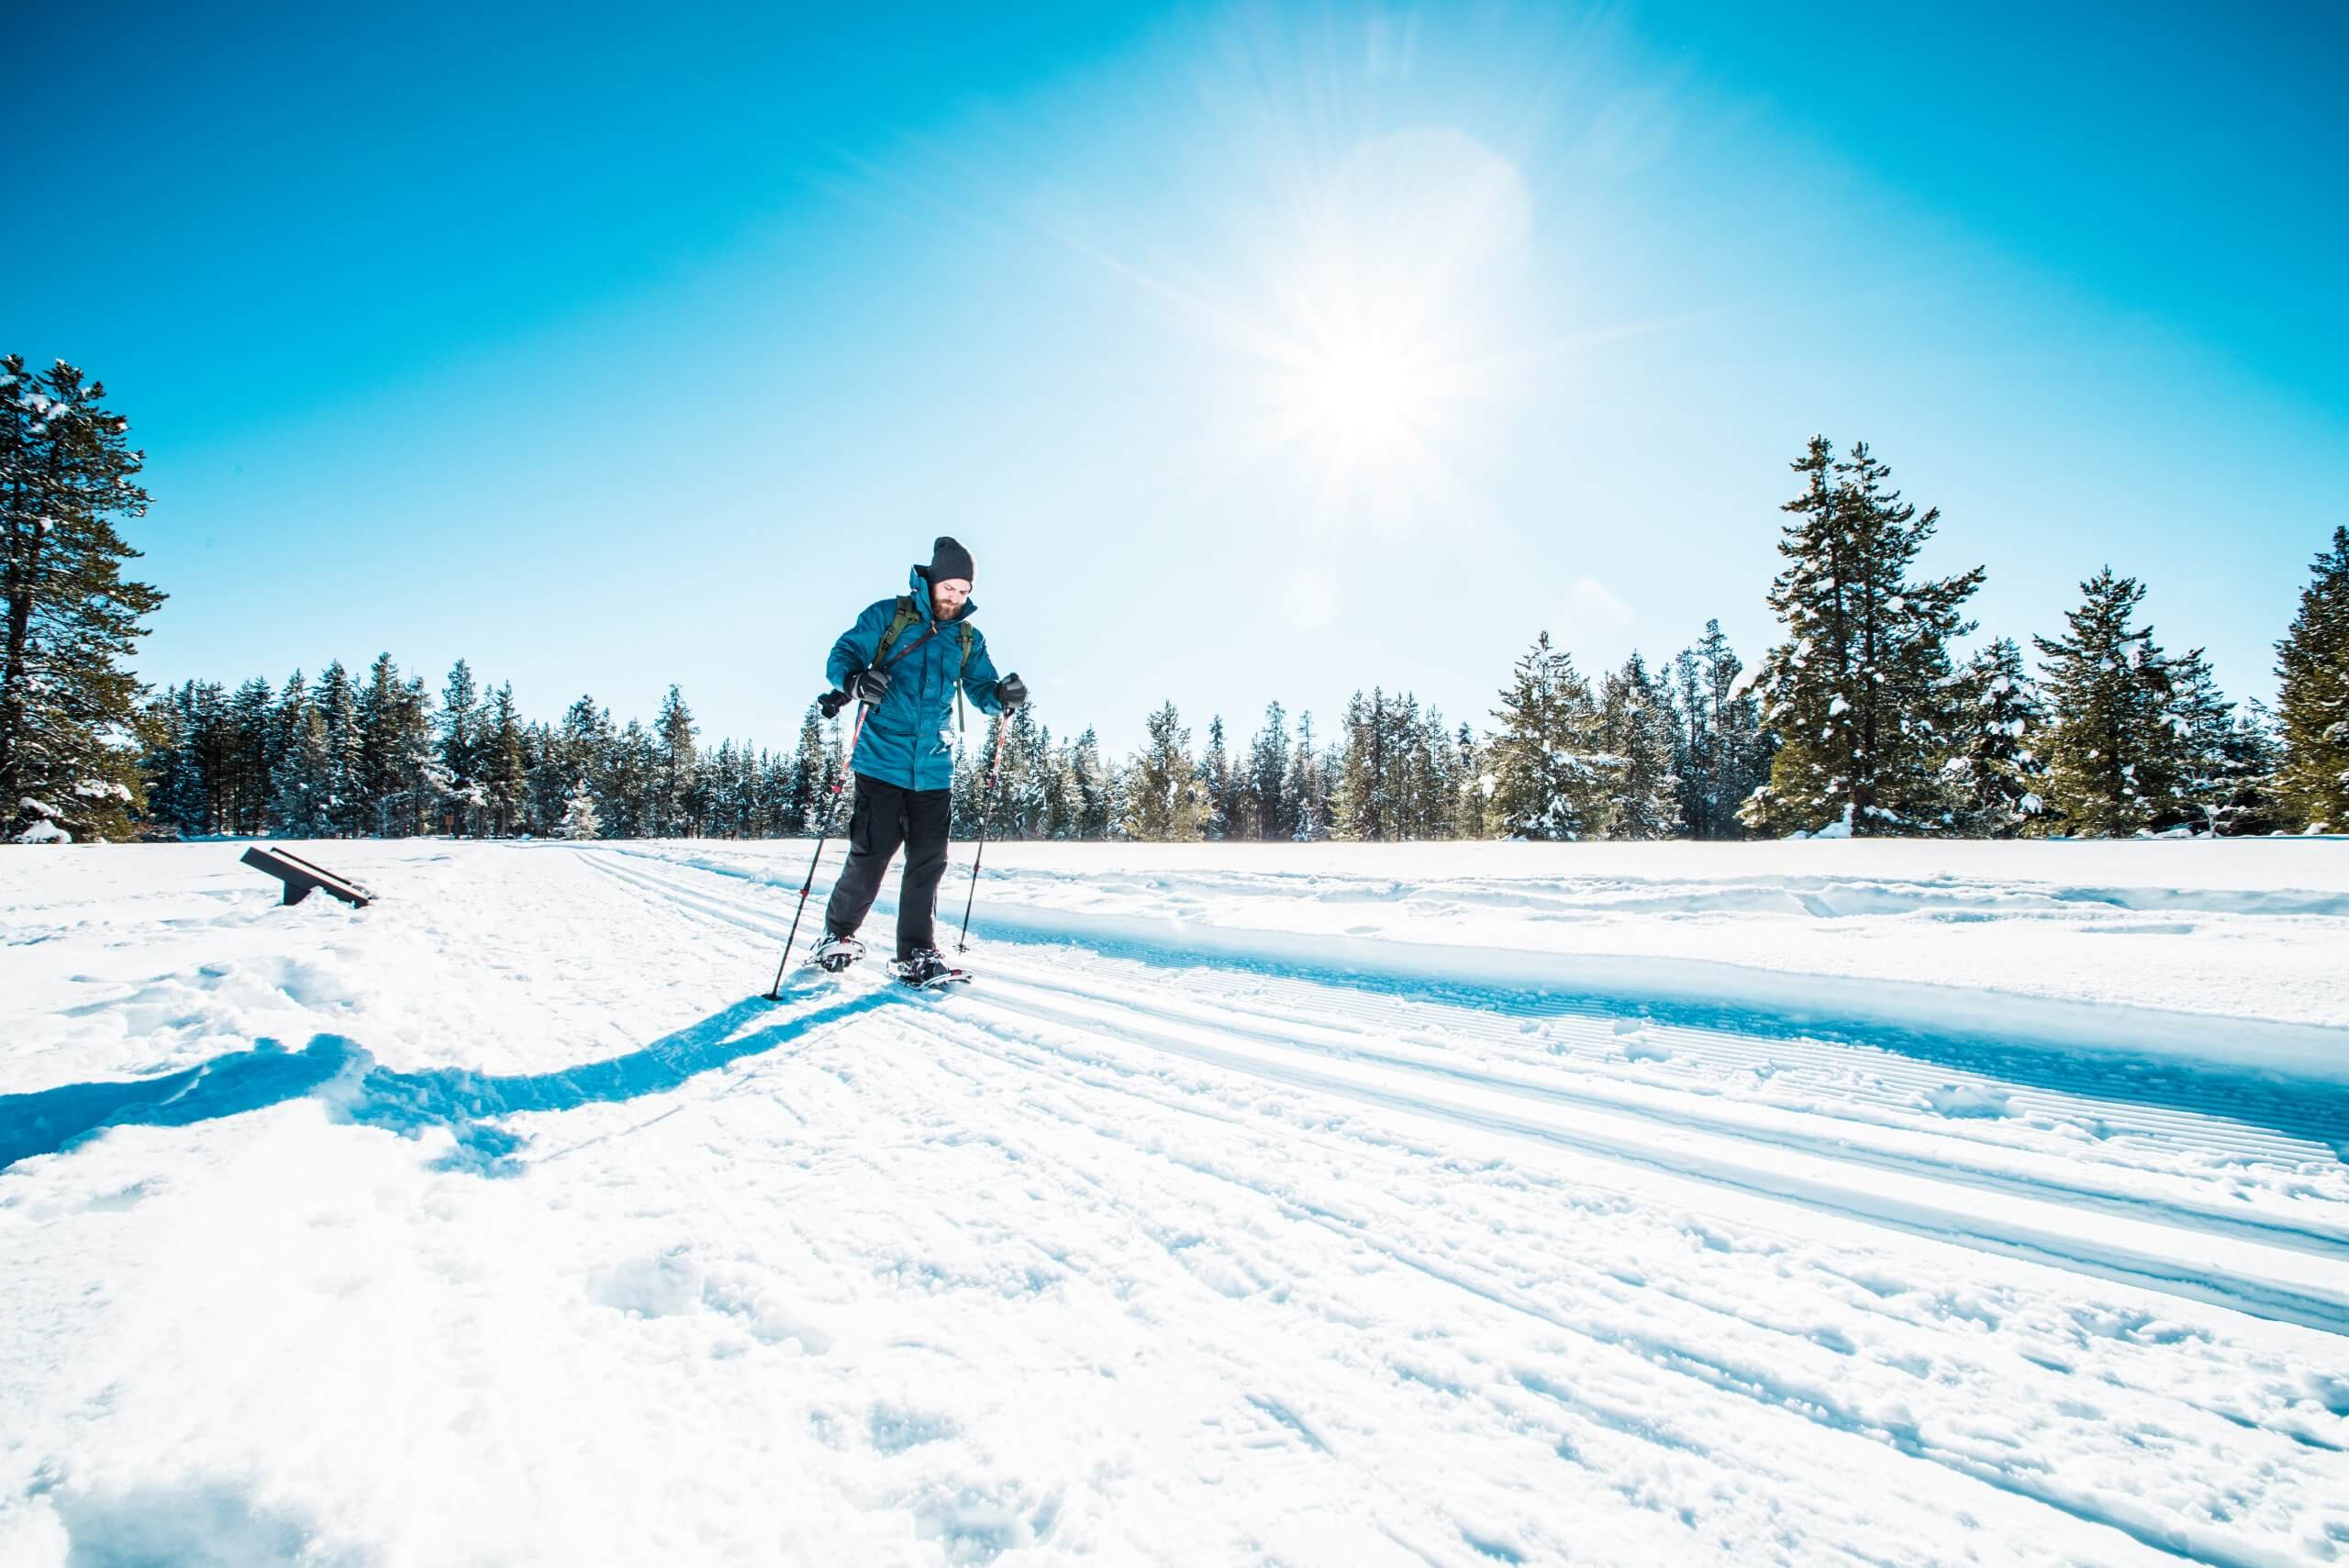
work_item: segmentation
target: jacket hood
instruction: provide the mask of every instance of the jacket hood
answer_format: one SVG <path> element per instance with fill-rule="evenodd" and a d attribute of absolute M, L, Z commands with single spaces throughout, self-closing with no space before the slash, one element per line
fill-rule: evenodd
<path fill-rule="evenodd" d="M 930 584 L 925 565 L 916 564 L 910 569 L 908 581 L 911 596 L 916 600 L 921 619 L 926 623 L 935 620 Z M 972 619 L 978 611 L 974 599 L 966 599 L 961 612 L 951 624 L 959 625 Z"/>

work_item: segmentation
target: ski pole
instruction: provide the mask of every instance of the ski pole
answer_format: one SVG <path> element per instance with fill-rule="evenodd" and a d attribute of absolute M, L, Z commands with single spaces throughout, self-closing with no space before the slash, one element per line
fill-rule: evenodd
<path fill-rule="evenodd" d="M 983 789 L 978 839 L 976 842 L 971 883 L 966 897 L 966 906 L 957 947 L 958 954 L 966 951 L 968 929 L 987 828 L 993 791 L 999 773 L 1001 754 L 1008 728 L 1008 714 L 997 717 L 997 738 L 993 751 L 987 780 Z"/>
<path fill-rule="evenodd" d="M 841 777 L 832 784 L 825 807 L 818 843 L 799 895 L 799 901 L 778 969 L 774 984 L 768 995 L 769 1000 L 779 1000 L 781 986 L 797 929 L 812 887 L 813 879 L 824 845 L 828 839 L 830 820 L 839 796 L 849 774 L 852 761 L 869 706 L 861 703 L 842 761 Z M 836 695 L 841 702 L 847 698 L 828 693 L 828 699 Z"/>

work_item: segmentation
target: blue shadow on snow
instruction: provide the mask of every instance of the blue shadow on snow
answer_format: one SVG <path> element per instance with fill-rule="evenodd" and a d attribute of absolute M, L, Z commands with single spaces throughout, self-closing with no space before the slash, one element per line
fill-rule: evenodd
<path fill-rule="evenodd" d="M 596 1103 L 618 1103 L 676 1088 L 692 1076 L 778 1047 L 817 1028 L 887 1003 L 887 992 L 872 992 L 809 1011 L 774 1017 L 775 1006 L 761 995 L 620 1056 L 540 1074 L 493 1075 L 450 1068 L 405 1073 L 381 1067 L 366 1049 L 342 1035 L 317 1034 L 298 1052 L 269 1039 L 179 1072 L 147 1079 L 77 1084 L 29 1094 L 0 1095 L 0 1171 L 33 1156 L 61 1151 L 108 1128 L 126 1125 L 184 1126 L 313 1095 L 326 1102 L 340 1119 L 416 1137 L 435 1127 L 451 1129 L 457 1146 L 435 1165 L 488 1175 L 517 1174 L 522 1138 L 494 1124 L 497 1118 L 527 1112 L 556 1112 Z"/>

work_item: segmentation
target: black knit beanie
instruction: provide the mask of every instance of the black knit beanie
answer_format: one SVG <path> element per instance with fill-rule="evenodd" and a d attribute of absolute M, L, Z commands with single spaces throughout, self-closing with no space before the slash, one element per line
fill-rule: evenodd
<path fill-rule="evenodd" d="M 974 562 L 970 551 L 950 536 L 940 536 L 934 542 L 932 558 L 927 572 L 927 577 L 932 584 L 952 579 L 974 582 Z"/>

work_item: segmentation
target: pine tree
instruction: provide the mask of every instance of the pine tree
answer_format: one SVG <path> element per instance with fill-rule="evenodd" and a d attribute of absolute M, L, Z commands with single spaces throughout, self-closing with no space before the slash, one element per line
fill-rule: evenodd
<path fill-rule="evenodd" d="M 1670 683 L 1677 721 L 1675 746 L 1675 769 L 1680 780 L 1679 805 L 1687 834 L 1694 839 L 1713 840 L 1742 839 L 1748 831 L 1739 810 L 1768 776 L 1771 754 L 1761 724 L 1759 706 L 1748 688 L 1744 668 L 1715 620 L 1708 620 L 1704 636 L 1675 658 Z"/>
<path fill-rule="evenodd" d="M 1467 722 L 1462 723 L 1454 740 L 1455 755 L 1453 837 L 1476 841 L 1491 837 L 1489 806 L 1492 792 L 1497 781 L 1486 769 L 1485 755 Z"/>
<path fill-rule="evenodd" d="M 480 825 L 468 819 L 468 807 L 475 797 L 474 788 L 483 772 L 481 751 L 484 720 L 478 684 L 467 662 L 460 658 L 452 667 L 444 688 L 439 717 L 440 736 L 439 759 L 451 782 L 448 793 L 457 795 L 461 802 L 453 830 L 461 836 Z"/>
<path fill-rule="evenodd" d="M 657 829 L 660 762 L 655 740 L 638 720 L 631 718 L 612 742 L 598 805 L 607 837 L 628 839 L 653 836 Z"/>
<path fill-rule="evenodd" d="M 500 838 L 513 835 L 526 809 L 528 777 L 523 727 L 515 706 L 510 683 L 505 683 L 491 695 L 484 717 L 476 762 L 490 831 Z"/>
<path fill-rule="evenodd" d="M 241 684 L 230 699 L 228 713 L 230 751 L 228 763 L 228 832 L 252 837 L 266 832 L 274 720 L 273 692 L 266 681 L 254 677 Z"/>
<path fill-rule="evenodd" d="M 2184 827 L 2215 835 L 2270 830 L 2264 825 L 2279 813 L 2272 777 L 2275 761 L 2266 736 L 2255 723 L 2246 727 L 2238 717 L 2236 705 L 2222 694 L 2202 648 L 2169 660 L 2170 695 L 2168 717 L 2176 749 L 2177 787 L 2176 797 L 2157 812 L 2152 826 L 2156 832 Z"/>
<path fill-rule="evenodd" d="M 1517 663 L 1495 717 L 1500 726 L 1490 741 L 1491 769 L 1496 778 L 1490 804 L 1495 830 L 1511 839 L 1573 840 L 1589 836 L 1605 820 L 1604 781 L 1597 741 L 1597 709 L 1587 684 L 1575 669 L 1570 655 L 1553 648 L 1545 630 Z"/>
<path fill-rule="evenodd" d="M 556 830 L 561 837 L 569 840 L 592 840 L 601 836 L 602 832 L 593 792 L 583 777 L 575 782 L 566 797 L 565 807 Z"/>
<path fill-rule="evenodd" d="M 2063 639 L 2033 638 L 2043 662 L 2043 686 L 2050 713 L 2042 756 L 2046 767 L 2043 795 L 2061 831 L 2089 837 L 2126 836 L 2148 829 L 2173 814 L 2181 796 L 2181 745 L 2172 720 L 2173 692 L 2169 662 L 2153 639 L 2153 628 L 2132 624 L 2145 591 L 2134 579 L 2115 576 L 2109 566 L 2083 584 L 2084 603 L 2066 616 L 2071 633 Z"/>
<path fill-rule="evenodd" d="M 1340 744 L 1339 781 L 1332 806 L 1331 833 L 1334 837 L 1372 842 L 1386 839 L 1388 815 L 1386 702 L 1383 691 L 1375 690 L 1367 701 L 1360 690 L 1354 691 L 1344 712 Z"/>
<path fill-rule="evenodd" d="M 1113 826 L 1121 817 L 1110 772 L 1103 763 L 1095 731 L 1088 726 L 1071 747 L 1069 762 L 1073 786 L 1076 796 L 1076 837 L 1090 841 L 1108 839 Z"/>
<path fill-rule="evenodd" d="M 1675 772 L 1674 751 L 1679 725 L 1667 690 L 1651 675 L 1636 650 L 1621 669 L 1606 677 L 1599 712 L 1599 744 L 1604 753 L 1605 835 L 1612 839 L 1644 841 L 1677 837 L 1682 830 L 1678 778 Z"/>
<path fill-rule="evenodd" d="M 1147 740 L 1137 755 L 1127 784 L 1124 827 L 1128 837 L 1141 841 L 1192 840 L 1199 837 L 1206 808 L 1196 766 L 1187 751 L 1191 733 L 1182 725 L 1175 706 L 1170 701 L 1145 720 Z"/>
<path fill-rule="evenodd" d="M 2276 785 L 2287 817 L 2311 832 L 2349 832 L 2349 526 L 2334 529 L 2331 548 L 2313 559 L 2312 580 L 2303 587 L 2300 603 L 2285 638 L 2277 644 L 2281 758 Z"/>
<path fill-rule="evenodd" d="M 2254 699 L 2237 712 L 2221 749 L 2221 765 L 2216 769 L 2210 820 L 2215 832 L 2232 837 L 2289 833 L 2299 825 L 2299 817 L 2284 798 L 2280 779 L 2286 757 L 2275 715 Z"/>
<path fill-rule="evenodd" d="M 1210 841 L 1220 841 L 1234 836 L 1234 818 L 1239 805 L 1232 766 L 1220 715 L 1211 717 L 1207 751 L 1200 761 L 1199 780 L 1202 798 L 1201 836 Z"/>
<path fill-rule="evenodd" d="M 696 728 L 678 685 L 672 684 L 665 695 L 656 723 L 657 764 L 653 779 L 649 833 L 662 837 L 687 836 L 698 829 L 687 795 L 697 757 L 696 743 Z"/>
<path fill-rule="evenodd" d="M 398 825 L 395 816 L 401 774 L 401 719 L 405 700 L 397 668 L 387 651 L 374 661 L 357 698 L 360 740 L 357 797 L 353 816 L 375 837 L 392 837 Z"/>
<path fill-rule="evenodd" d="M 128 420 L 104 406 L 104 386 L 60 360 L 39 376 L 28 375 L 20 354 L 0 359 L 0 835 L 31 841 L 126 838 L 143 802 L 142 746 L 126 743 L 140 722 L 140 686 L 127 663 L 150 616 L 166 597 L 150 585 L 123 577 L 123 566 L 139 556 L 116 531 L 113 518 L 143 517 L 150 498 L 137 482 L 145 454 L 128 449 Z"/>
<path fill-rule="evenodd" d="M 795 836 L 813 836 L 818 829 L 820 817 L 829 789 L 824 734 L 818 707 L 812 703 L 803 715 L 793 767 L 787 817 L 790 833 Z"/>
<path fill-rule="evenodd" d="M 146 820 L 176 835 L 205 831 L 204 782 L 194 748 L 195 682 L 188 682 L 178 687 L 168 687 L 150 703 L 141 732 L 148 740 L 147 754 L 139 764 L 145 778 Z"/>
<path fill-rule="evenodd" d="M 1245 807 L 1234 836 L 1264 840 L 1288 839 L 1294 831 L 1294 809 L 1285 792 L 1290 742 L 1283 706 L 1276 701 L 1268 703 L 1263 725 L 1251 741 L 1242 789 Z"/>
<path fill-rule="evenodd" d="M 1330 830 L 1330 788 L 1328 770 L 1314 742 L 1312 717 L 1309 710 L 1301 716 L 1284 794 L 1292 816 L 1288 837 L 1294 842 L 1318 842 L 1329 838 Z"/>
<path fill-rule="evenodd" d="M 333 757 L 327 727 L 317 707 L 305 698 L 297 701 L 296 711 L 286 726 L 288 734 L 274 768 L 268 814 L 273 833 L 299 840 L 324 837 L 332 831 Z"/>
<path fill-rule="evenodd" d="M 2037 751 L 2046 721 L 2045 706 L 2025 667 L 2020 648 L 2012 639 L 2001 638 L 1977 651 L 1968 662 L 1960 686 L 1959 750 L 1947 765 L 1962 832 L 1976 838 L 2010 838 L 2034 827 L 2045 810 L 2041 790 L 2044 770 Z"/>
<path fill-rule="evenodd" d="M 1887 485 L 1889 472 L 1859 442 L 1839 462 L 1826 438 L 1815 435 L 1793 471 L 1804 476 L 1805 492 L 1781 508 L 1792 515 L 1777 547 L 1788 563 L 1773 582 L 1768 603 L 1787 627 L 1788 640 L 1770 652 L 1760 681 L 1767 724 L 1779 741 L 1769 783 L 1746 803 L 1745 818 L 1761 831 L 1777 834 L 1826 828 L 1863 835 L 1946 832 L 1955 821 L 1941 773 L 1957 738 L 1950 642 L 1974 629 L 1961 610 L 1985 577 L 1981 567 L 1943 579 L 1912 581 L 1909 572 L 1939 524 L 1938 509 L 1918 512 Z"/>
<path fill-rule="evenodd" d="M 345 838 L 365 830 L 368 826 L 359 808 L 361 768 L 361 729 L 357 693 L 343 665 L 338 659 L 328 663 L 316 686 L 313 700 L 324 726 L 328 751 L 328 817 L 327 833 Z"/>

